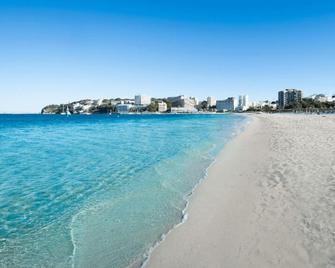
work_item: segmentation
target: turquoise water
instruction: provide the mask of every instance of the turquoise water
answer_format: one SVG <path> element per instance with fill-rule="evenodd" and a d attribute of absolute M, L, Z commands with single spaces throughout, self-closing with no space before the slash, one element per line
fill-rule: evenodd
<path fill-rule="evenodd" d="M 131 265 L 140 266 L 149 250 L 161 236 L 181 221 L 188 194 L 205 174 L 206 170 L 222 147 L 246 121 L 245 117 L 234 115 L 173 115 L 77 116 L 68 117 L 55 115 L 0 115 L 0 267 L 125 267 Z"/>

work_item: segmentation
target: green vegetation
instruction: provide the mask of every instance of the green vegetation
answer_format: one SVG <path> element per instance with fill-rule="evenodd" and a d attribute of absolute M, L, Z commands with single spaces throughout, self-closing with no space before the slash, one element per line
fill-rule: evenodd
<path fill-rule="evenodd" d="M 158 101 L 152 101 L 151 104 L 146 107 L 146 110 L 149 112 L 157 112 L 158 110 Z"/>
<path fill-rule="evenodd" d="M 172 104 L 171 103 L 171 102 L 164 98 L 165 99 L 161 100 L 167 104 L 167 110 L 170 111 L 171 111 Z"/>
<path fill-rule="evenodd" d="M 323 110 L 334 110 L 335 108 L 335 101 L 329 102 L 322 102 L 309 98 L 303 98 L 302 101 L 297 103 L 293 105 L 286 106 L 284 110 L 293 110 L 304 111 L 308 110 L 312 111 Z"/>
<path fill-rule="evenodd" d="M 277 110 L 274 110 L 271 106 L 267 105 L 266 105 L 262 107 L 252 107 L 248 108 L 247 112 L 264 112 L 268 113 L 276 111 Z"/>
<path fill-rule="evenodd" d="M 304 109 L 309 108 L 326 109 L 334 109 L 335 107 L 335 102 L 320 102 L 312 99 L 304 98 L 301 103 L 298 104 L 298 107 L 300 107 Z"/>

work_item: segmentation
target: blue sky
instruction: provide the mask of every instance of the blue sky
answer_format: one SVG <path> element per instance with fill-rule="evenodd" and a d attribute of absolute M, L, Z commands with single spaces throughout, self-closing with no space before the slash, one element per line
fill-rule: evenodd
<path fill-rule="evenodd" d="M 220 99 L 241 94 L 248 94 L 252 100 L 275 99 L 278 90 L 286 88 L 302 88 L 307 95 L 317 92 L 335 95 L 335 1 L 296 1 L 292 0 L 270 1 L 211 1 L 132 1 L 78 0 L 36 1 L 0 0 L 0 112 L 38 112 L 46 104 L 72 101 L 84 98 L 95 98 L 130 97 L 137 93 L 143 93 L 154 97 L 184 94 L 204 98 L 210 94 Z"/>

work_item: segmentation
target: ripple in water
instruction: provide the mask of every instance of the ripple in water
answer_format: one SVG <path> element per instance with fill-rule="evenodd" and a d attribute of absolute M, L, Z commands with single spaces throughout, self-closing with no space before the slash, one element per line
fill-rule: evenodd
<path fill-rule="evenodd" d="M 180 221 L 186 202 L 186 197 L 197 183 L 204 175 L 205 171 L 224 144 L 245 121 L 244 117 L 228 115 L 171 115 L 123 116 L 119 117 L 107 116 L 74 116 L 70 117 L 30 115 L 0 115 L 0 266 L 25 267 L 29 266 L 72 267 L 122 267 L 141 264 L 144 255 L 160 237 Z"/>

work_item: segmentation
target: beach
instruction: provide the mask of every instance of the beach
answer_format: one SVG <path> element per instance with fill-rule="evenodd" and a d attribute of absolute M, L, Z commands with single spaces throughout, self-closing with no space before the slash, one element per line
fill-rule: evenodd
<path fill-rule="evenodd" d="M 207 176 L 197 188 L 191 197 L 187 211 L 187 220 L 172 231 L 165 238 L 153 251 L 144 267 L 335 267 L 335 122 L 335 115 L 265 114 L 249 115 L 252 119 L 244 131 L 227 144 L 208 171 Z"/>

